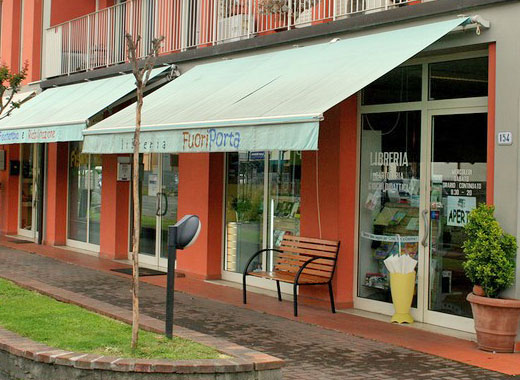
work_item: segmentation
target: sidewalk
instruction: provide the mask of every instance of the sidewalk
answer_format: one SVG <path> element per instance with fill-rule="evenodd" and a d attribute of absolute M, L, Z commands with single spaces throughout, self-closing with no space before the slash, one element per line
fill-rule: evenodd
<path fill-rule="evenodd" d="M 176 285 L 175 324 L 219 337 L 285 359 L 284 378 L 291 379 L 400 378 L 487 379 L 501 379 L 509 377 L 482 369 L 489 369 L 507 374 L 520 374 L 520 355 L 493 355 L 476 350 L 474 343 L 406 327 L 397 326 L 348 314 L 332 314 L 324 310 L 302 305 L 299 319 L 292 318 L 292 304 L 288 302 L 279 303 L 275 298 L 253 293 L 246 308 L 241 305 L 241 290 L 186 278 L 178 278 Z M 109 271 L 126 265 L 53 247 L 11 243 L 4 239 L 0 248 L 0 273 L 14 273 L 127 309 L 131 309 L 130 277 Z M 164 320 L 164 290 L 165 276 L 143 277 L 141 305 L 143 314 Z M 471 364 L 482 368 L 465 365 Z M 31 255 L 27 252 L 39 253 Z"/>

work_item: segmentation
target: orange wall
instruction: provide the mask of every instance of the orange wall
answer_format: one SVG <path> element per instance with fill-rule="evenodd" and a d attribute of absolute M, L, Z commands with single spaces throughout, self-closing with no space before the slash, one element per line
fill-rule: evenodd
<path fill-rule="evenodd" d="M 19 68 L 19 62 L 20 32 L 20 0 L 13 0 L 9 1 L 3 1 L 2 8 L 1 39 L 1 58 L 2 62 L 7 64 L 10 68 Z"/>
<path fill-rule="evenodd" d="M 6 150 L 6 170 L 0 172 L 0 199 L 1 203 L 0 214 L 0 232 L 4 234 L 17 235 L 18 220 L 19 180 L 19 175 L 13 176 L 9 175 L 10 160 L 19 160 L 19 144 L 14 144 L 12 145 L 4 145 L 1 149 Z"/>
<path fill-rule="evenodd" d="M 202 227 L 198 240 L 193 246 L 183 251 L 178 251 L 177 256 L 178 260 L 177 265 L 178 270 L 198 278 L 211 279 L 221 278 L 222 232 L 223 173 L 224 169 L 224 156 L 220 153 L 204 153 L 190 154 L 179 154 L 178 220 L 187 214 L 196 214 L 201 218 Z"/>
<path fill-rule="evenodd" d="M 46 210 L 45 244 L 54 245 L 66 245 L 67 213 L 68 185 L 68 143 L 51 143 L 47 144 L 47 158 L 46 199 L 47 203 Z"/>
<path fill-rule="evenodd" d="M 42 0 L 26 0 L 24 3 L 24 21 L 23 44 L 22 62 L 28 62 L 28 73 L 26 83 L 36 81 L 40 79 L 40 71 L 41 61 L 40 57 L 41 53 L 42 17 Z"/>
<path fill-rule="evenodd" d="M 50 25 L 53 26 L 70 20 L 84 15 L 95 11 L 96 4 L 96 0 L 88 0 L 76 1 L 72 2 L 69 0 L 52 0 L 51 11 L 51 16 Z"/>
<path fill-rule="evenodd" d="M 28 62 L 28 73 L 27 78 L 24 83 L 36 81 L 40 79 L 40 64 L 42 17 L 42 0 L 25 0 L 23 12 L 24 17 L 23 24 L 23 32 L 20 34 L 21 20 L 21 0 L 13 0 L 11 1 L 4 1 L 2 9 L 2 24 L 1 37 L 2 41 L 1 52 L 1 58 L 2 62 L 7 64 L 13 71 L 17 71 L 20 66 L 20 54 L 21 42 L 23 39 L 22 63 Z"/>
<path fill-rule="evenodd" d="M 320 123 L 319 146 L 319 152 L 304 152 L 302 164 L 301 205 L 301 236 L 312 237 L 341 241 L 341 246 L 334 283 L 336 301 L 340 307 L 351 307 L 353 302 L 354 245 L 355 233 L 355 203 L 357 147 L 357 122 L 356 118 L 357 112 L 356 97 L 353 96 L 325 113 L 324 120 Z M 301 294 L 318 298 L 328 299 L 326 286 L 322 287 L 301 287 Z M 316 180 L 318 184 L 318 192 L 316 188 Z M 321 220 L 321 235 L 319 225 Z M 318 208 L 320 217 L 318 220 Z"/>
<path fill-rule="evenodd" d="M 103 155 L 103 176 L 102 181 L 100 235 L 100 256 L 105 258 L 116 259 L 127 259 L 129 250 L 129 232 L 130 210 L 129 206 L 130 196 L 130 182 L 117 181 L 117 155 Z"/>

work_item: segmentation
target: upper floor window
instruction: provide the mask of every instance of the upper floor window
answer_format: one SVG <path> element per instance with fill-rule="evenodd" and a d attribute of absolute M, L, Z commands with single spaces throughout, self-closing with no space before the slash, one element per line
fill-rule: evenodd
<path fill-rule="evenodd" d="M 488 95 L 488 56 L 475 58 L 463 59 L 398 67 L 371 83 L 362 90 L 362 106 L 385 104 L 390 104 L 422 101 L 423 79 L 427 75 L 427 96 L 429 101 L 461 98 L 484 97 Z"/>
<path fill-rule="evenodd" d="M 488 95 L 488 57 L 480 57 L 478 58 L 466 59 L 435 63 L 429 64 L 429 100 L 435 100 L 461 98 L 480 97 Z"/>
<path fill-rule="evenodd" d="M 362 104 L 367 105 L 384 104 L 421 101 L 422 69 L 422 65 L 414 65 L 412 66 L 402 66 L 395 69 L 386 74 L 369 85 L 362 91 Z"/>

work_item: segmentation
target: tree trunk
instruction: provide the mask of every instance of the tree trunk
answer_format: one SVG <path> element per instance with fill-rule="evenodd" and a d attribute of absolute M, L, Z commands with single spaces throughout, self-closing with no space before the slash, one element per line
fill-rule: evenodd
<path fill-rule="evenodd" d="M 133 271 L 132 294 L 133 308 L 132 331 L 132 341 L 131 345 L 132 349 L 136 349 L 138 344 L 139 328 L 139 260 L 140 226 L 140 218 L 139 179 L 139 170 L 140 172 L 139 159 L 140 129 L 141 125 L 141 112 L 143 101 L 142 89 L 137 89 L 136 121 L 136 126 L 134 134 L 133 165 L 133 179 L 132 183 L 133 209 L 134 222 L 133 227 L 132 251 Z"/>

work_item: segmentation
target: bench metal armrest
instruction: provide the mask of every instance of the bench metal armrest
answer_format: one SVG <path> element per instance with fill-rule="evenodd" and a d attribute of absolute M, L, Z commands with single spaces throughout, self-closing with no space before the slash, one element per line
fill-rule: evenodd
<path fill-rule="evenodd" d="M 309 264 L 316 260 L 321 259 L 323 259 L 323 257 L 312 257 L 303 264 L 298 271 L 295 278 L 295 284 L 298 285 L 298 282 L 299 278 L 303 271 L 308 265 Z"/>
<path fill-rule="evenodd" d="M 281 250 L 273 248 L 269 248 L 267 249 L 263 249 L 255 253 L 248 261 L 245 267 L 243 275 L 246 276 L 248 272 L 248 269 L 253 260 L 259 255 L 265 252 L 271 251 L 275 251 L 280 253 L 284 253 Z"/>

